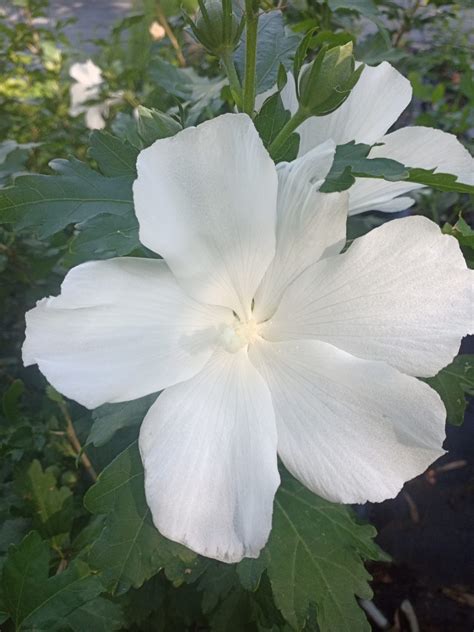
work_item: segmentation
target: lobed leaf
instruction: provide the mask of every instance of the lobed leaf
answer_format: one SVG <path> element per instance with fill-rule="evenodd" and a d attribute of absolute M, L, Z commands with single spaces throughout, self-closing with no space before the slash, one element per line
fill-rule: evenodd
<path fill-rule="evenodd" d="M 55 160 L 51 162 L 51 167 L 60 174 L 55 176 L 41 175 L 33 175 L 21 176 L 16 179 L 14 185 L 0 190 L 0 223 L 11 223 L 17 231 L 24 228 L 37 229 L 39 238 L 45 238 L 63 229 L 70 224 L 84 221 L 104 213 L 124 216 L 133 212 L 132 195 L 132 185 L 133 177 L 127 176 L 105 177 L 74 158 L 68 160 Z"/>

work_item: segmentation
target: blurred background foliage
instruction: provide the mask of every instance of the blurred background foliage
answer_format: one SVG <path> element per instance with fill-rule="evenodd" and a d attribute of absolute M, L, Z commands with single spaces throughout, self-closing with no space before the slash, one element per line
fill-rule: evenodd
<path fill-rule="evenodd" d="M 120 253 L 120 243 L 94 242 L 94 231 L 79 233 L 69 225 L 43 238 L 33 226 L 15 227 L 0 225 L 0 348 L 0 383 L 3 394 L 0 429 L 0 566 L 5 563 L 9 544 L 19 544 L 31 528 L 35 530 L 16 551 L 16 568 L 22 568 L 23 558 L 35 560 L 27 588 L 32 594 L 42 582 L 56 610 L 48 612 L 34 604 L 18 604 L 16 620 L 0 612 L 1 629 L 100 630 L 291 630 L 283 605 L 275 605 L 267 574 L 262 577 L 251 564 L 223 574 L 222 565 L 192 556 L 184 550 L 161 552 L 163 572 L 151 575 L 140 588 L 134 588 L 137 569 L 129 569 L 128 581 L 111 578 L 105 590 L 86 569 L 90 547 L 98 540 L 108 518 L 90 495 L 84 508 L 83 497 L 98 473 L 135 440 L 143 402 L 121 417 L 106 406 L 92 413 L 64 400 L 47 385 L 35 367 L 25 370 L 19 360 L 26 312 L 38 298 L 56 293 L 67 268 L 83 260 Z M 153 141 L 157 126 L 194 124 L 232 108 L 231 96 L 218 63 L 191 37 L 181 10 L 193 15 L 196 0 L 135 0 L 127 13 L 102 35 L 71 42 L 75 18 L 58 19 L 46 0 L 13 0 L 3 10 L 0 26 L 0 186 L 5 187 L 23 173 L 51 174 L 50 161 L 70 155 L 95 167 L 101 166 L 101 142 L 111 143 L 107 130 L 123 140 L 132 163 L 135 150 Z M 355 41 L 357 58 L 371 65 L 387 60 L 411 80 L 415 98 L 398 123 L 433 126 L 454 134 L 472 151 L 474 127 L 473 34 L 473 11 L 467 2 L 428 2 L 420 0 L 290 0 L 277 6 L 269 0 L 262 4 L 264 11 L 283 10 L 287 37 L 315 28 L 314 43 Z M 394 563 L 382 562 L 383 554 L 366 542 L 370 537 L 361 534 L 366 556 L 379 560 L 375 566 L 375 598 L 397 630 L 416 630 L 409 607 L 414 606 L 424 630 L 467 632 L 473 628 L 474 580 L 460 567 L 447 584 L 443 576 L 433 588 L 417 567 L 413 569 L 389 538 L 381 542 L 394 556 Z M 70 88 L 75 83 L 68 73 L 72 64 L 91 58 L 101 70 L 103 81 L 84 108 L 100 104 L 105 128 L 91 145 L 84 113 L 71 116 Z M 416 192 L 416 210 L 442 225 L 455 225 L 461 213 L 466 223 L 456 228 L 467 251 L 473 243 L 469 222 L 473 215 L 466 195 L 428 190 Z M 358 515 L 371 518 L 382 530 L 387 526 L 419 547 L 421 535 L 409 531 L 420 527 L 420 506 L 430 484 L 443 474 L 441 469 L 416 482 L 397 505 L 386 505 L 400 523 L 408 514 L 409 534 L 395 528 L 380 509 L 361 508 Z M 461 359 L 454 368 L 453 417 L 463 418 L 465 393 L 472 392 L 472 367 Z M 472 488 L 472 463 L 468 466 L 461 446 L 457 468 L 468 474 L 446 492 L 450 503 L 465 503 Z M 87 583 L 89 601 L 80 607 L 61 613 L 59 593 L 73 600 L 68 590 L 78 578 Z M 381 221 L 374 213 L 352 228 L 358 234 Z M 172 114 L 174 123 L 156 118 L 153 109 Z M 310 610 L 305 630 L 320 629 Z M 472 541 L 459 531 L 467 556 Z M 123 225 L 117 231 L 123 239 L 133 227 Z M 126 455 L 125 467 L 133 468 L 133 451 Z M 372 618 L 373 629 L 381 629 L 381 623 Z M 465 440 L 456 434 L 454 448 Z M 37 620 L 31 613 L 37 607 L 41 615 Z M 454 539 L 460 525 L 452 523 Z"/>

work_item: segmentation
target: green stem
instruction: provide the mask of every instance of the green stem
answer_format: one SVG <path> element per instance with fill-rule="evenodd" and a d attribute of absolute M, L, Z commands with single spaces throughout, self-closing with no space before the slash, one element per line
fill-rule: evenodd
<path fill-rule="evenodd" d="M 284 145 L 290 136 L 300 124 L 304 122 L 308 117 L 307 113 L 300 108 L 295 114 L 283 127 L 269 146 L 268 151 L 273 158 Z"/>
<path fill-rule="evenodd" d="M 245 0 L 246 16 L 246 43 L 245 68 L 243 94 L 243 101 L 242 110 L 251 116 L 253 115 L 255 99 L 256 85 L 256 71 L 257 49 L 258 19 L 258 10 L 254 11 L 253 0 Z"/>
<path fill-rule="evenodd" d="M 226 51 L 221 54 L 220 58 L 228 79 L 233 97 L 236 105 L 240 110 L 242 103 L 242 90 L 240 82 L 233 59 L 231 51 Z"/>

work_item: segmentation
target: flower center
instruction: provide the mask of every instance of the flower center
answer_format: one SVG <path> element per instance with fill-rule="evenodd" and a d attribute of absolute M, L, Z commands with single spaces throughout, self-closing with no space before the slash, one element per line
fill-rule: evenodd
<path fill-rule="evenodd" d="M 242 321 L 235 319 L 232 325 L 223 325 L 221 330 L 219 339 L 222 346 L 228 351 L 232 353 L 236 352 L 245 346 L 254 342 L 258 338 L 259 324 L 253 319 L 246 321 Z"/>

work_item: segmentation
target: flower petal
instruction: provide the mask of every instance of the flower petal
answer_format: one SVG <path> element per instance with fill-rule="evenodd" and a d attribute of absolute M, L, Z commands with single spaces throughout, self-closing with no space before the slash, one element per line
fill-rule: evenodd
<path fill-rule="evenodd" d="M 458 350 L 461 339 L 473 327 L 473 272 L 468 270 L 456 239 L 442 233 L 434 223 L 422 217 L 410 217 L 391 221 L 356 240 L 345 254 L 322 260 L 303 272 L 286 291 L 275 315 L 263 326 L 262 335 L 269 340 L 283 340 L 308 338 L 325 341 L 358 357 L 383 361 L 411 375 L 432 376 L 451 361 Z"/>
<path fill-rule="evenodd" d="M 60 296 L 43 299 L 26 316 L 26 338 L 23 348 L 23 358 L 25 365 L 37 363 L 41 371 L 57 390 L 89 408 L 93 408 L 107 402 L 117 402 L 135 399 L 191 377 L 203 367 L 213 353 L 220 323 L 232 321 L 232 312 L 228 309 L 200 305 L 183 293 L 164 262 L 150 259 L 120 258 L 110 260 L 85 263 L 71 270 L 64 280 Z"/>
<path fill-rule="evenodd" d="M 454 135 L 436 129 L 424 127 L 405 127 L 385 136 L 379 141 L 384 144 L 373 147 L 369 154 L 369 158 L 389 158 L 400 162 L 408 167 L 428 169 L 433 169 L 437 172 L 455 174 L 459 181 L 468 184 L 474 184 L 474 159 L 467 150 L 457 139 Z M 398 196 L 424 186 L 408 182 L 389 182 L 381 179 L 359 178 L 349 191 L 350 197 L 350 215 L 371 210 L 389 211 L 390 212 L 403 210 L 413 205 L 413 201 L 410 197 L 396 198 Z"/>
<path fill-rule="evenodd" d="M 140 153 L 137 164 L 138 177 L 134 184 L 135 207 L 140 226 L 140 241 L 164 257 L 178 280 L 195 299 L 205 303 L 224 305 L 249 318 L 254 294 L 274 254 L 275 238 L 277 182 L 276 169 L 250 119 L 247 115 L 227 114 L 193 128 L 185 129 L 174 137 L 160 140 Z"/>
<path fill-rule="evenodd" d="M 312 117 L 303 123 L 297 130 L 301 137 L 299 155 L 303 155 L 311 149 L 331 138 L 336 144 L 344 144 L 353 140 L 359 143 L 373 144 L 379 140 L 399 117 L 410 102 L 412 94 L 411 83 L 386 61 L 374 67 L 366 66 L 346 102 L 334 112 L 328 115 L 320 117 Z"/>
<path fill-rule="evenodd" d="M 279 483 L 276 449 L 277 441 L 274 414 L 269 391 L 263 379 L 249 361 L 245 350 L 232 354 L 219 349 L 200 373 L 190 380 L 165 390 L 147 414 L 140 432 L 139 444 L 145 471 L 145 492 L 155 525 L 164 536 L 181 543 L 200 554 L 227 562 L 237 562 L 244 557 L 257 557 L 267 540 L 271 526 L 273 499 Z"/>
<path fill-rule="evenodd" d="M 345 239 L 348 198 L 346 193 L 325 194 L 318 191 L 332 164 L 335 148 L 334 142 L 328 141 L 295 161 L 278 165 L 278 175 L 279 179 L 277 213 L 277 243 L 275 256 L 258 289 L 255 298 L 254 318 L 258 321 L 262 321 L 273 315 L 285 289 L 303 270 L 323 257 L 338 254 L 344 245 Z"/>
<path fill-rule="evenodd" d="M 331 501 L 346 503 L 378 502 L 396 495 L 405 482 L 420 474 L 443 453 L 445 411 L 443 403 L 435 391 L 419 380 L 402 374 L 384 363 L 358 359 L 326 343 L 314 341 L 297 341 L 277 343 L 260 343 L 251 347 L 250 357 L 269 385 L 274 405 L 278 434 L 278 452 L 288 470 L 311 490 Z"/>

